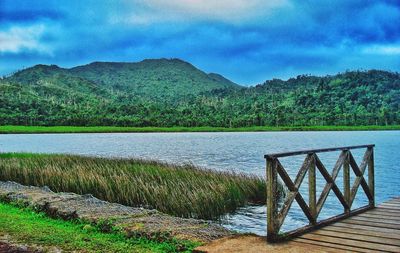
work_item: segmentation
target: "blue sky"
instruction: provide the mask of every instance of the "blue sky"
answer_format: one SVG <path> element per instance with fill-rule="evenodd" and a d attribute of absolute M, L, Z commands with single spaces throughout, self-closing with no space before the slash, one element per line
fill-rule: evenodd
<path fill-rule="evenodd" d="M 286 79 L 301 74 L 323 75 L 357 69 L 377 69 L 400 71 L 400 0 L 379 1 L 357 0 L 204 0 L 122 0 L 118 1 L 84 0 L 24 0 L 0 0 L 0 74 L 4 75 L 16 70 L 36 64 L 55 64 L 64 67 L 86 64 L 93 61 L 139 61 L 146 58 L 180 58 L 207 72 L 217 72 L 240 84 L 253 85 L 272 78 Z"/>

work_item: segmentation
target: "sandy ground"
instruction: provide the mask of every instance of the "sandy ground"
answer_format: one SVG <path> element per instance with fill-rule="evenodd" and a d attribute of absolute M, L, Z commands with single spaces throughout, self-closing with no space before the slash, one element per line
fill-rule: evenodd
<path fill-rule="evenodd" d="M 241 235 L 237 236 L 229 237 L 216 240 L 206 245 L 196 248 L 195 252 L 200 253 L 205 252 L 214 253 L 228 253 L 232 252 L 241 253 L 239 252 L 248 253 L 261 253 L 272 252 L 277 253 L 281 252 L 296 253 L 302 253 L 341 252 L 336 249 L 334 250 L 326 248 L 322 248 L 317 246 L 311 246 L 308 244 L 304 244 L 296 242 L 290 242 L 274 244 L 270 244 L 266 242 L 266 238 L 254 235 Z"/>

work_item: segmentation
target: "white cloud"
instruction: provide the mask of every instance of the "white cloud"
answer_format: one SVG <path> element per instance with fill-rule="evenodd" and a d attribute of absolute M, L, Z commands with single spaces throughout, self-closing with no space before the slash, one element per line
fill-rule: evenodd
<path fill-rule="evenodd" d="M 16 26 L 12 27 L 4 31 L 0 31 L 0 53 L 19 53 L 26 50 L 31 51 L 35 51 L 44 53 L 51 54 L 50 50 L 44 45 L 40 43 L 40 39 L 43 34 L 45 30 L 45 25 L 33 25 L 25 27 Z"/>
<path fill-rule="evenodd" d="M 395 44 L 393 45 L 374 45 L 366 47 L 362 49 L 362 53 L 367 54 L 387 55 L 389 56 L 392 55 L 400 55 L 400 44 Z"/>
<path fill-rule="evenodd" d="M 172 21 L 185 21 L 208 20 L 214 20 L 230 23 L 238 23 L 243 21 L 250 20 L 256 17 L 267 14 L 277 9 L 290 6 L 289 0 L 202 0 L 171 0 L 167 1 L 161 0 L 139 0 L 133 1 L 126 0 L 126 15 L 117 15 L 110 17 L 113 23 L 125 22 L 135 24 L 149 24 L 157 22 Z"/>

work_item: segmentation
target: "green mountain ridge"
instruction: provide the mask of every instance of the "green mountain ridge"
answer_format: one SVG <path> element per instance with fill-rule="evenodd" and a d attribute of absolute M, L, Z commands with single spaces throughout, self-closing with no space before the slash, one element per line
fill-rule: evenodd
<path fill-rule="evenodd" d="M 96 62 L 68 69 L 52 65 L 38 65 L 19 71 L 11 76 L 0 80 L 0 125 L 12 124 L 17 125 L 76 125 L 80 126 L 95 125 L 138 126 L 220 126 L 224 127 L 267 126 L 360 125 L 400 124 L 400 73 L 375 70 L 365 71 L 352 71 L 321 77 L 302 75 L 286 80 L 274 79 L 252 87 L 243 87 L 216 73 L 206 73 L 198 69 L 191 64 L 178 59 L 150 59 L 135 63 L 115 62 Z"/>

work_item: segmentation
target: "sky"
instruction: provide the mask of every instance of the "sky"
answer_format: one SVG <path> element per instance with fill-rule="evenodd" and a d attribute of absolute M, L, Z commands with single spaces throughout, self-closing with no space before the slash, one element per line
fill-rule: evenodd
<path fill-rule="evenodd" d="M 7 75 L 17 70 L 37 64 L 54 64 L 65 67 L 87 64 L 94 61 L 113 61 L 134 62 L 152 58 L 180 58 L 207 72 L 218 73 L 242 85 L 254 85 L 273 78 L 285 79 L 303 74 L 324 75 L 353 70 L 379 69 L 400 72 L 400 0 L 373 1 L 365 0 L 169 0 L 33 0 L 0 0 L 0 75 Z"/>

